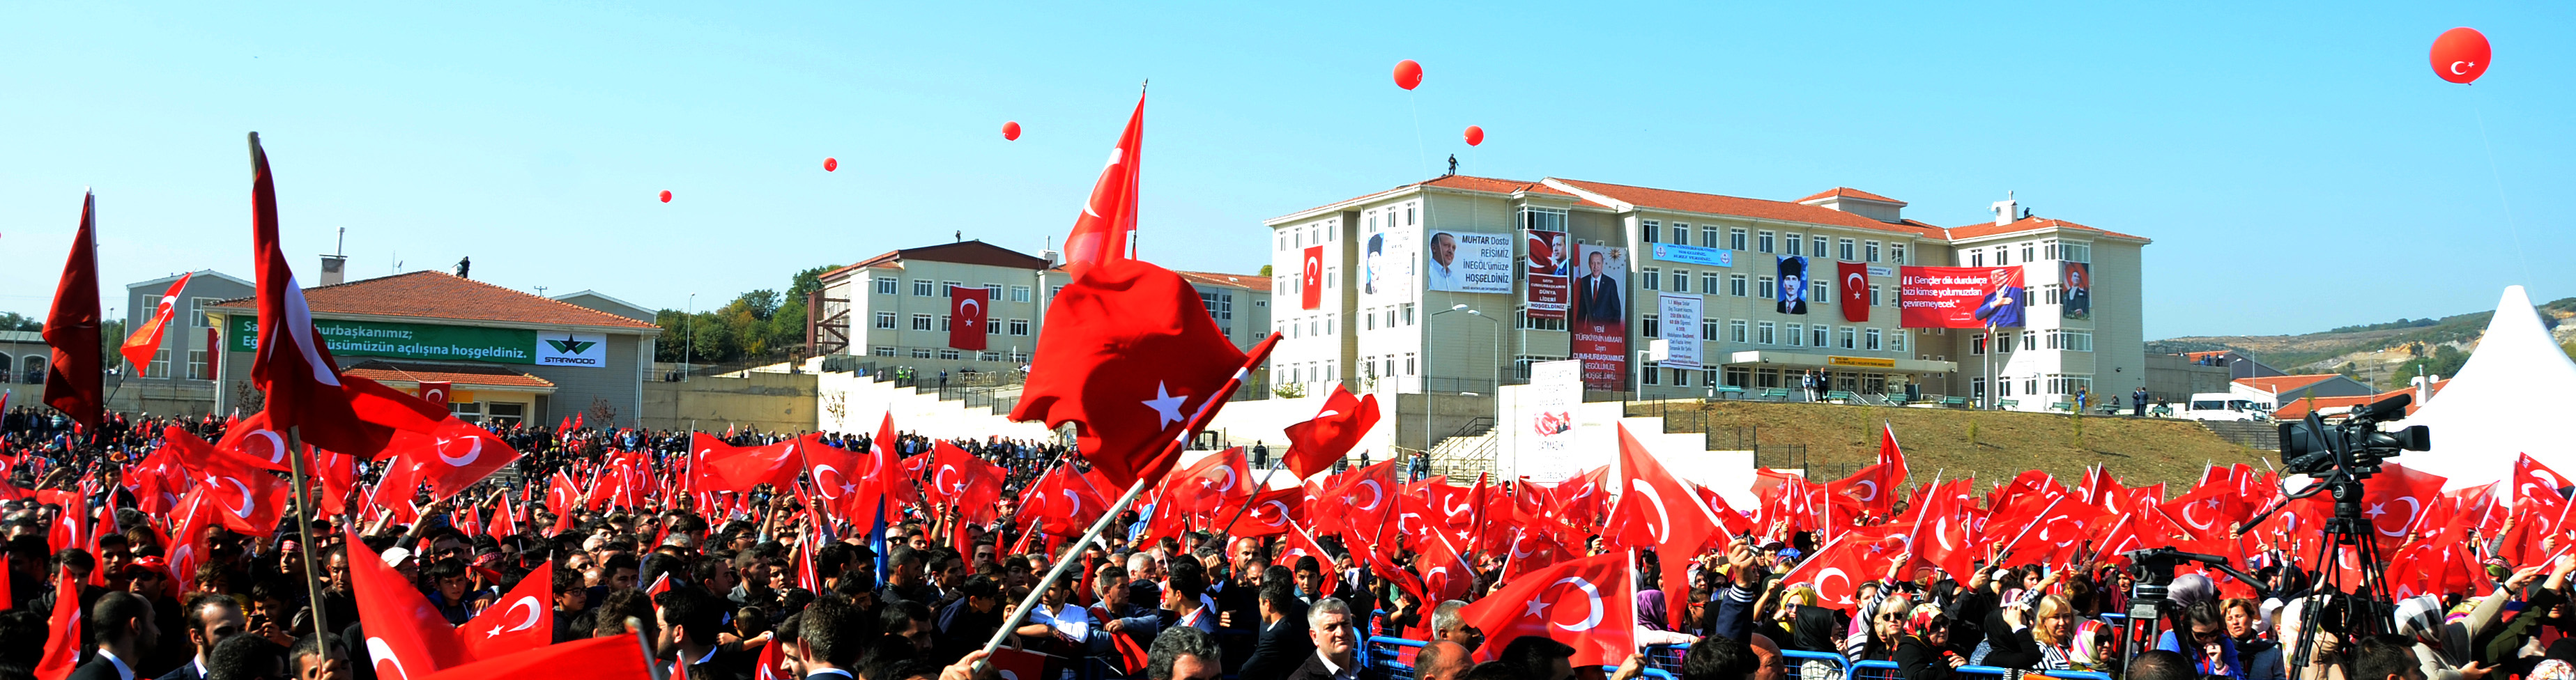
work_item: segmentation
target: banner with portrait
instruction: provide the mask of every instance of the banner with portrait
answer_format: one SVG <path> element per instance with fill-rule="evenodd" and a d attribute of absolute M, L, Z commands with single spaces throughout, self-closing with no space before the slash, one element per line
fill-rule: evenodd
<path fill-rule="evenodd" d="M 1807 294 L 1809 287 L 1807 276 L 1808 259 L 1802 256 L 1778 256 L 1777 261 L 1776 283 L 1777 297 L 1774 310 L 1782 314 L 1807 315 Z"/>
<path fill-rule="evenodd" d="M 1565 231 L 1524 230 L 1526 245 L 1524 299 L 1527 317 L 1535 319 L 1564 319 L 1567 315 L 1573 266 L 1572 242 Z"/>
<path fill-rule="evenodd" d="M 1583 362 L 1583 377 L 1586 388 L 1602 391 L 1624 391 L 1626 383 L 1628 358 L 1626 296 L 1625 285 L 1629 268 L 1627 248 L 1582 244 L 1576 246 L 1577 261 L 1571 329 L 1572 353 Z"/>
<path fill-rule="evenodd" d="M 2061 318 L 2072 320 L 2090 320 L 2089 289 L 2091 280 L 2089 276 L 2089 263 L 2065 262 L 2061 274 Z"/>
<path fill-rule="evenodd" d="M 1910 266 L 1900 268 L 1899 302 L 1901 325 L 1908 328 L 1947 328 L 2022 327 L 2028 298 L 2022 269 L 2018 267 L 1923 267 Z"/>
<path fill-rule="evenodd" d="M 1435 291 L 1510 294 L 1513 277 L 1513 236 L 1504 234 L 1440 231 L 1431 231 L 1427 251 L 1427 289 Z"/>

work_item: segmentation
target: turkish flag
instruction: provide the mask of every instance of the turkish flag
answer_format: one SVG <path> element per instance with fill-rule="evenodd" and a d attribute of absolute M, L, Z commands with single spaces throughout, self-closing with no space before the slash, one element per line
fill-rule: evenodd
<path fill-rule="evenodd" d="M 1110 154 L 1090 196 L 1065 242 L 1066 270 L 1077 283 L 1091 267 L 1129 259 L 1127 244 L 1137 224 L 1138 183 L 1141 167 L 1142 112 L 1145 100 L 1142 94 L 1116 146 Z"/>
<path fill-rule="evenodd" d="M 551 478 L 546 496 L 546 508 L 561 517 L 570 517 L 578 506 L 583 493 L 579 490 L 566 472 L 558 470 Z"/>
<path fill-rule="evenodd" d="M 778 489 L 787 489 L 804 470 L 799 463 L 798 447 L 802 445 L 802 438 L 762 446 L 740 447 L 729 445 L 704 432 L 692 433 L 690 449 L 694 455 L 691 463 L 694 476 L 714 482 L 712 486 L 702 486 L 700 490 L 748 492 L 757 485 L 768 484 Z"/>
<path fill-rule="evenodd" d="M 1301 557 L 1313 556 L 1324 569 L 1330 570 L 1333 563 L 1333 555 L 1324 550 L 1310 532 L 1291 521 L 1288 532 L 1284 536 L 1282 553 L 1277 563 L 1294 568 Z M 1340 579 L 1326 579 L 1325 588 L 1328 592 L 1335 589 Z"/>
<path fill-rule="evenodd" d="M 1290 523 L 1302 516 L 1304 489 L 1292 488 L 1260 492 L 1237 517 L 1230 518 L 1224 526 L 1231 527 L 1229 534 L 1236 537 L 1259 537 L 1284 534 L 1288 532 Z"/>
<path fill-rule="evenodd" d="M 137 371 L 138 376 L 150 364 L 163 339 L 166 330 L 175 313 L 177 300 L 192 277 L 193 273 L 183 273 L 159 299 L 153 315 L 125 339 L 119 351 Z M 165 375 L 156 377 L 169 377 L 165 368 Z"/>
<path fill-rule="evenodd" d="M 447 498 L 480 481 L 519 458 L 521 454 L 490 431 L 455 418 L 448 418 L 434 433 L 426 435 L 397 431 L 388 448 L 416 465 L 420 480 L 430 485 L 433 500 Z"/>
<path fill-rule="evenodd" d="M 1869 289 L 1866 264 L 1856 262 L 1837 262 L 1837 275 L 1842 292 L 1841 305 L 1844 318 L 1851 322 L 1865 322 L 1869 320 L 1870 310 Z"/>
<path fill-rule="evenodd" d="M 1345 456 L 1380 419 L 1380 410 L 1373 394 L 1363 398 L 1354 396 L 1339 383 L 1314 418 L 1287 427 L 1284 431 L 1292 445 L 1283 456 L 1283 463 L 1300 480 L 1329 468 L 1333 462 Z"/>
<path fill-rule="evenodd" d="M 1556 520 L 1571 525 L 1589 525 L 1599 520 L 1608 507 L 1609 495 L 1603 491 L 1610 470 L 1609 466 L 1603 466 L 1561 481 L 1550 490 L 1555 503 Z"/>
<path fill-rule="evenodd" d="M 974 351 L 983 350 L 987 347 L 989 290 L 981 287 L 951 286 L 949 292 L 951 303 L 948 346 L 955 349 Z"/>
<path fill-rule="evenodd" d="M 102 425 L 104 416 L 102 341 L 100 335 L 101 313 L 93 214 L 94 197 L 85 193 L 81 218 L 41 335 L 52 351 L 46 379 L 43 402 L 94 431 Z"/>
<path fill-rule="evenodd" d="M 1431 532 L 1423 541 L 1423 550 L 1415 557 L 1414 568 L 1418 570 L 1424 593 L 1423 602 L 1437 602 L 1466 599 L 1474 580 L 1474 569 L 1462 553 L 1443 532 Z"/>
<path fill-rule="evenodd" d="M 279 239 L 279 222 L 273 177 L 255 132 L 249 138 L 254 172 L 252 192 L 254 254 L 256 261 L 257 352 L 252 365 L 252 383 L 265 393 L 271 427 L 281 431 L 299 428 L 303 440 L 334 451 L 370 458 L 384 448 L 391 434 L 385 427 L 362 421 L 345 391 L 348 385 L 363 378 L 344 378 L 315 328 L 301 285 L 296 281 Z"/>
<path fill-rule="evenodd" d="M 512 506 L 508 493 L 503 493 L 489 527 L 489 535 L 497 540 L 509 536 L 519 534 L 521 530 L 517 510 Z"/>
<path fill-rule="evenodd" d="M 1982 550 L 1985 544 L 1976 542 L 1969 514 L 1962 511 L 1962 503 L 1969 502 L 1967 489 L 1974 481 L 1962 479 L 1935 487 L 1916 508 L 1913 537 L 1909 542 L 1920 558 L 1940 568 L 1961 582 L 1974 573 L 1974 562 L 1985 557 Z"/>
<path fill-rule="evenodd" d="M 876 435 L 870 439 L 865 466 L 875 488 L 868 490 L 866 497 L 853 502 L 876 504 L 867 506 L 871 513 L 888 512 L 885 506 L 895 504 L 922 504 L 919 482 L 930 455 L 922 454 L 906 457 L 898 450 L 899 437 L 889 412 L 882 418 Z M 853 517 L 854 522 L 872 521 L 867 517 Z M 903 506 L 893 505 L 897 512 Z"/>
<path fill-rule="evenodd" d="M 1622 424 L 1619 428 L 1619 468 L 1625 488 L 1612 509 L 1605 537 L 1615 537 L 1616 544 L 1632 547 L 1655 547 L 1663 583 L 1681 584 L 1690 564 L 1705 550 L 1709 543 L 1723 535 L 1715 518 L 1688 484 L 1670 475 Z M 1683 612 L 1670 614 L 1678 626 Z"/>
<path fill-rule="evenodd" d="M 1783 577 L 1782 583 L 1807 583 L 1815 586 L 1821 599 L 1818 605 L 1850 612 L 1858 607 L 1856 584 L 1883 576 L 1887 564 L 1881 561 L 1874 572 L 1864 559 L 1864 545 L 1872 540 L 1857 531 L 1838 537 Z"/>
<path fill-rule="evenodd" d="M 1037 526 L 1049 534 L 1069 537 L 1078 536 L 1105 512 L 1109 502 L 1090 484 L 1088 479 L 1074 472 L 1069 465 L 1060 464 L 1043 475 L 1023 497 L 1019 512 L 1037 519 Z"/>
<path fill-rule="evenodd" d="M 361 647 L 371 657 L 370 666 L 379 678 L 408 678 L 414 675 L 424 676 L 471 662 L 472 656 L 453 627 L 424 596 L 353 533 L 348 535 L 348 563 L 360 617 L 368 638 Z"/>
<path fill-rule="evenodd" d="M 1241 447 L 1234 447 L 1204 457 L 1189 467 L 1167 477 L 1161 486 L 1163 507 L 1170 507 L 1182 513 L 1204 513 L 1214 511 L 1228 505 L 1238 505 L 1253 495 L 1254 480 L 1250 479 L 1248 467 Z"/>
<path fill-rule="evenodd" d="M 252 415 L 226 430 L 223 438 L 208 448 L 202 440 L 175 426 L 165 428 L 165 439 L 181 452 L 181 461 L 192 468 L 201 468 L 207 465 L 220 465 L 224 467 L 289 472 L 291 468 L 285 431 L 270 427 L 267 411 Z"/>
<path fill-rule="evenodd" d="M 418 383 L 416 394 L 419 399 L 426 403 L 443 408 L 449 408 L 453 385 L 451 381 L 423 381 Z"/>
<path fill-rule="evenodd" d="M 1210 398 L 1243 373 L 1246 357 L 1214 324 L 1195 290 L 1176 274 L 1144 261 L 1118 260 L 1096 264 L 1060 292 L 1049 312 L 1022 398 L 1009 417 L 1016 421 L 1044 420 L 1050 428 L 1076 422 L 1080 454 L 1120 491 L 1137 481 L 1159 478 L 1175 463 L 1177 441 L 1196 413 L 1209 407 Z"/>
<path fill-rule="evenodd" d="M 528 648 L 449 667 L 441 667 L 432 673 L 425 670 L 400 668 L 409 665 L 408 656 L 397 664 L 397 675 L 382 675 L 387 660 L 380 658 L 375 663 L 381 678 L 406 678 L 402 670 L 424 674 L 419 680 L 487 680 L 491 678 L 572 676 L 606 678 L 650 678 L 653 671 L 637 640 L 628 634 L 603 637 Z M 376 652 L 375 637 L 371 637 L 368 651 Z M 376 630 L 370 626 L 367 631 L 373 636 Z"/>
<path fill-rule="evenodd" d="M 77 582 L 67 566 L 58 571 L 56 582 L 56 601 L 48 619 L 51 632 L 43 646 L 43 653 L 34 669 L 35 676 L 49 680 L 69 677 L 79 660 L 85 635 Z"/>
<path fill-rule="evenodd" d="M 1323 272 L 1322 267 L 1323 245 L 1306 247 L 1303 251 L 1301 265 L 1301 309 L 1310 310 L 1321 308 L 1323 285 Z"/>
<path fill-rule="evenodd" d="M 988 525 L 999 520 L 1001 495 L 1008 471 L 943 440 L 935 443 L 933 456 L 936 467 L 932 470 L 932 485 L 943 500 L 959 510 L 961 519 L 973 524 Z"/>
<path fill-rule="evenodd" d="M 1511 528 L 1511 536 L 1503 553 L 1507 558 L 1499 580 L 1509 582 L 1531 572 L 1552 566 L 1572 554 L 1554 536 L 1556 532 L 1546 527 L 1532 526 L 1540 522 L 1555 524 L 1549 520 L 1523 517 L 1520 526 Z"/>
<path fill-rule="evenodd" d="M 2374 476 L 2364 482 L 2363 516 L 2373 527 L 2384 554 L 2392 552 L 2422 516 L 2428 504 L 2442 502 L 2441 490 L 2447 482 L 2447 477 L 2405 468 L 2402 464 L 2388 463 L 2383 466 L 2382 473 Z M 2311 499 L 2325 498 L 2322 494 Z"/>
<path fill-rule="evenodd" d="M 814 446 L 801 448 L 805 468 L 820 502 L 815 504 L 830 515 L 854 522 L 868 522 L 873 520 L 873 508 L 881 483 L 872 481 L 867 459 L 856 452 L 830 446 Z M 864 516 L 855 516 L 863 510 L 871 514 Z"/>
<path fill-rule="evenodd" d="M 1633 641 L 1636 620 L 1633 585 L 1629 579 L 1628 554 L 1620 551 L 1564 562 L 1509 581 L 1483 599 L 1467 605 L 1460 613 L 1462 619 L 1488 636 L 1479 658 L 1490 660 L 1515 639 L 1526 636 L 1544 636 L 1573 645 L 1577 649 L 1570 661 L 1577 666 L 1618 665 L 1635 652 Z"/>

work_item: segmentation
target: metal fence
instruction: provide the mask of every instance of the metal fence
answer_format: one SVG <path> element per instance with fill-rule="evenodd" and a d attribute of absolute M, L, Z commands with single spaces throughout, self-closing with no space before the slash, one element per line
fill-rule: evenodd
<path fill-rule="evenodd" d="M 1808 449 L 1806 445 L 1796 444 L 1771 444 L 1754 446 L 1755 466 L 1778 469 L 1804 469 L 1809 467 Z"/>

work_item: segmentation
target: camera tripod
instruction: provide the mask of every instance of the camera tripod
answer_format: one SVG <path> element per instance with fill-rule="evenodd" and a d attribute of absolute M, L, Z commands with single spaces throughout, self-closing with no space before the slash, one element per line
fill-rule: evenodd
<path fill-rule="evenodd" d="M 2302 635 L 2295 653 L 2285 660 L 2285 670 L 2306 668 L 2315 653 L 2317 639 L 2322 635 L 2346 635 L 2355 640 L 2390 631 L 2393 625 L 2384 609 L 2392 602 L 2377 541 L 2376 527 L 2362 516 L 2363 480 L 2369 473 L 2338 471 L 2320 485 L 2333 498 L 2334 516 L 2325 521 L 2322 540 L 2311 563 L 2315 572 L 2300 620 L 2309 633 Z M 2358 583 L 2346 583 L 2338 560 L 2349 550 L 2360 577 Z M 2313 495 L 2313 490 L 2287 500 Z"/>

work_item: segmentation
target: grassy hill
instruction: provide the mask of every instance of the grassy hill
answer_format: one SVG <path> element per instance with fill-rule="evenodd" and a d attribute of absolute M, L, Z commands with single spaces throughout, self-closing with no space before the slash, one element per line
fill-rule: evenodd
<path fill-rule="evenodd" d="M 2068 484 L 2080 478 L 2086 466 L 2102 465 L 2131 487 L 2167 481 L 2175 492 L 2198 479 L 2206 463 L 2247 463 L 2261 468 L 2271 452 L 2250 449 L 2224 441 L 2193 421 L 2068 416 L 2053 414 L 1817 404 L 1722 401 L 1707 404 L 1707 422 L 1714 427 L 1753 427 L 1760 445 L 1807 445 L 1809 464 L 1819 478 L 1838 477 L 1876 460 L 1881 422 L 1891 425 L 1907 456 L 1914 483 L 1928 482 L 1937 470 L 1948 480 L 1971 474 L 1984 483 L 1998 483 L 2028 469 L 2044 469 Z M 1631 415 L 1658 415 L 1658 404 L 1637 404 Z M 1697 420 L 1694 414 L 1672 413 L 1667 420 L 1688 426 Z M 1698 402 L 1672 402 L 1672 410 L 1698 409 Z"/>
<path fill-rule="evenodd" d="M 2391 322 L 2350 326 L 2300 335 L 2183 337 L 2147 342 L 2148 353 L 2180 353 L 2202 351 L 2234 350 L 2250 354 L 2266 364 L 2291 373 L 2341 372 L 2381 388 L 2396 388 L 2417 374 L 2452 375 L 2472 352 L 2493 312 L 2479 312 L 2432 319 L 2401 319 Z M 2543 321 L 2562 344 L 2576 342 L 2576 312 L 2576 298 L 2563 298 L 2536 307 Z"/>

